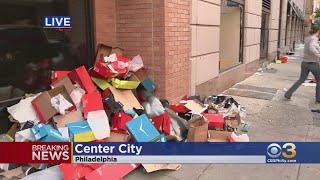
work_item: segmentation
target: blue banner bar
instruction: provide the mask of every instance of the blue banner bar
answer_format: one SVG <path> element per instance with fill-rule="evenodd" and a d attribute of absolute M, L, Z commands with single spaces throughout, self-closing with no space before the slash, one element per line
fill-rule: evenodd
<path fill-rule="evenodd" d="M 320 158 L 319 154 L 320 150 L 320 142 L 300 142 L 288 143 L 280 142 L 282 143 L 262 142 L 238 143 L 158 143 L 106 143 L 94 142 L 90 143 L 73 143 L 73 155 L 76 156 L 123 156 L 173 156 L 246 156 L 266 156 L 266 163 L 320 163 Z"/>

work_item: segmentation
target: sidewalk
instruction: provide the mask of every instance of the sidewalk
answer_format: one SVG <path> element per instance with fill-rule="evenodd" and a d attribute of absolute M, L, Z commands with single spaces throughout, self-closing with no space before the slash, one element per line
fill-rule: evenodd
<path fill-rule="evenodd" d="M 300 55 L 303 49 L 296 50 L 295 55 L 290 57 L 289 62 L 285 64 L 270 64 L 267 69 L 256 73 L 244 81 L 225 91 L 223 94 L 232 95 L 241 105 L 245 107 L 248 115 L 243 119 L 251 124 L 251 129 L 249 134 L 251 142 L 258 141 L 263 141 L 278 142 L 282 141 L 287 142 L 293 141 L 300 142 L 320 141 L 320 114 L 309 111 L 314 108 L 320 108 L 320 105 L 315 105 L 315 87 L 309 87 L 301 86 L 294 94 L 291 101 L 283 100 L 284 88 L 290 88 L 293 83 L 298 79 L 300 72 L 300 66 L 301 60 Z M 191 180 L 195 179 L 202 180 L 207 180 L 211 179 L 222 180 L 234 179 L 241 180 L 268 180 L 272 179 L 277 180 L 320 180 L 320 165 L 247 165 L 189 164 L 183 164 L 182 168 L 177 171 L 161 171 L 149 174 L 144 173 L 142 167 L 136 170 L 125 178 L 126 180 L 145 179 L 165 179 L 172 180 L 176 179 L 187 180 Z"/>

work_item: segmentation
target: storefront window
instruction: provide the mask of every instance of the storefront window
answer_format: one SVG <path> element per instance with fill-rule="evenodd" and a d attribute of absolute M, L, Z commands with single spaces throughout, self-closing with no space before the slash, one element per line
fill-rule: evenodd
<path fill-rule="evenodd" d="M 50 79 L 52 70 L 70 70 L 82 65 L 89 66 L 93 60 L 92 36 L 90 34 L 92 31 L 92 25 L 90 25 L 91 10 L 90 6 L 91 0 L 2 0 L 0 3 L 0 107 L 1 113 L 5 112 L 6 107 L 15 103 L 27 93 L 35 93 L 43 91 L 49 88 L 51 83 Z M 70 32 L 66 31 L 59 31 L 56 29 L 47 29 L 43 28 L 43 16 L 70 16 L 72 19 L 72 28 Z"/>
<path fill-rule="evenodd" d="M 232 1 L 226 0 L 228 1 L 222 1 L 221 8 L 220 41 L 220 70 L 224 70 L 232 67 L 242 62 L 243 38 L 243 1 Z"/>
<path fill-rule="evenodd" d="M 0 103 L 5 100 L 9 100 L 13 98 L 22 96 L 26 93 L 35 93 L 45 90 L 50 87 L 51 70 L 70 70 L 79 66 L 84 65 L 89 66 L 91 60 L 92 44 L 90 34 L 92 27 L 88 25 L 87 17 L 90 17 L 88 5 L 91 1 L 85 0 L 7 0 L 0 3 L 0 92 Z M 69 31 L 59 31 L 56 29 L 49 29 L 43 28 L 43 23 L 42 21 L 44 16 L 71 16 L 72 20 L 72 29 Z"/>

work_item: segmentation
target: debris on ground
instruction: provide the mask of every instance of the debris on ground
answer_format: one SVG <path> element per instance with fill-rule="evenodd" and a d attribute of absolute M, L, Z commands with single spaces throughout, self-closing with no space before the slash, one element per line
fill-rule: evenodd
<path fill-rule="evenodd" d="M 15 123 L 7 133 L 0 135 L 0 142 L 28 142 L 32 141 L 49 142 L 90 142 L 94 141 L 107 142 L 129 142 L 133 141 L 140 142 L 249 142 L 248 134 L 250 125 L 242 120 L 247 115 L 244 109 L 234 98 L 227 96 L 219 96 L 213 95 L 208 97 L 192 96 L 185 96 L 177 104 L 171 104 L 165 99 L 155 96 L 156 85 L 152 79 L 147 76 L 147 68 L 143 64 L 142 56 L 138 55 L 131 59 L 123 55 L 124 50 L 100 44 L 98 50 L 95 66 L 89 69 L 83 66 L 71 71 L 54 71 L 52 77 L 52 88 L 38 94 L 28 95 L 17 104 L 7 108 L 10 115 L 10 121 Z M 121 179 L 141 165 L 139 164 L 87 164 L 35 165 L 11 165 L 7 164 L 0 167 L 3 171 L 0 175 L 5 178 L 14 177 L 19 180 L 27 174 L 26 179 L 58 177 L 64 177 L 64 179 Z M 141 164 L 147 173 L 165 169 L 170 170 L 177 170 L 181 168 L 181 164 Z M 139 130 L 140 122 L 144 122 L 143 131 L 148 133 L 148 137 Z"/>

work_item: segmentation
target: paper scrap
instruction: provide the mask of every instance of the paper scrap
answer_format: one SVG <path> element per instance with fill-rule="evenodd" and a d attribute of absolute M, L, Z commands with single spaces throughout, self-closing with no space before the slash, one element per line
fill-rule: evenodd
<path fill-rule="evenodd" d="M 189 111 L 190 109 L 192 113 L 196 114 L 200 114 L 206 110 L 207 108 L 207 106 L 203 104 L 199 101 L 195 99 L 193 100 L 188 100 L 187 104 L 185 104 L 185 107 L 189 109 Z"/>
<path fill-rule="evenodd" d="M 105 56 L 104 59 L 105 62 L 110 62 L 111 63 L 117 61 L 117 57 L 115 53 L 114 53 L 109 56 Z"/>
<path fill-rule="evenodd" d="M 64 115 L 66 113 L 65 110 L 66 110 L 73 106 L 69 101 L 65 99 L 63 95 L 59 94 L 58 95 L 51 98 L 51 104 L 60 114 Z"/>
<path fill-rule="evenodd" d="M 81 111 L 82 107 L 82 99 L 83 95 L 87 92 L 86 91 L 79 87 L 75 88 L 77 89 L 74 89 L 70 95 L 71 98 L 75 105 L 76 105 L 77 109 L 80 109 Z"/>
<path fill-rule="evenodd" d="M 25 98 L 27 99 L 22 99 L 19 103 L 7 108 L 7 110 L 13 118 L 19 122 L 20 123 L 24 123 L 28 121 L 32 121 L 36 123 L 38 123 L 40 120 L 35 111 L 31 103 L 37 96 L 36 94 L 36 96 Z"/>
<path fill-rule="evenodd" d="M 62 128 L 58 128 L 58 131 L 61 133 L 62 137 L 68 140 L 69 143 L 70 141 L 69 131 L 68 127 L 64 127 Z"/>
<path fill-rule="evenodd" d="M 21 131 L 18 131 L 15 135 L 15 141 L 18 142 L 34 141 L 36 141 L 35 137 L 34 136 L 31 131 L 31 128 L 27 129 Z"/>
<path fill-rule="evenodd" d="M 133 60 L 128 62 L 129 66 L 129 70 L 133 72 L 135 72 L 142 68 L 143 67 L 144 67 L 143 61 L 140 55 L 135 56 L 133 59 L 131 59 Z"/>
<path fill-rule="evenodd" d="M 105 111 L 106 110 L 99 110 L 97 111 L 93 111 L 88 113 L 88 117 L 87 120 L 89 125 L 93 132 L 96 139 L 100 140 L 105 138 L 110 137 L 110 127 L 108 117 Z"/>

